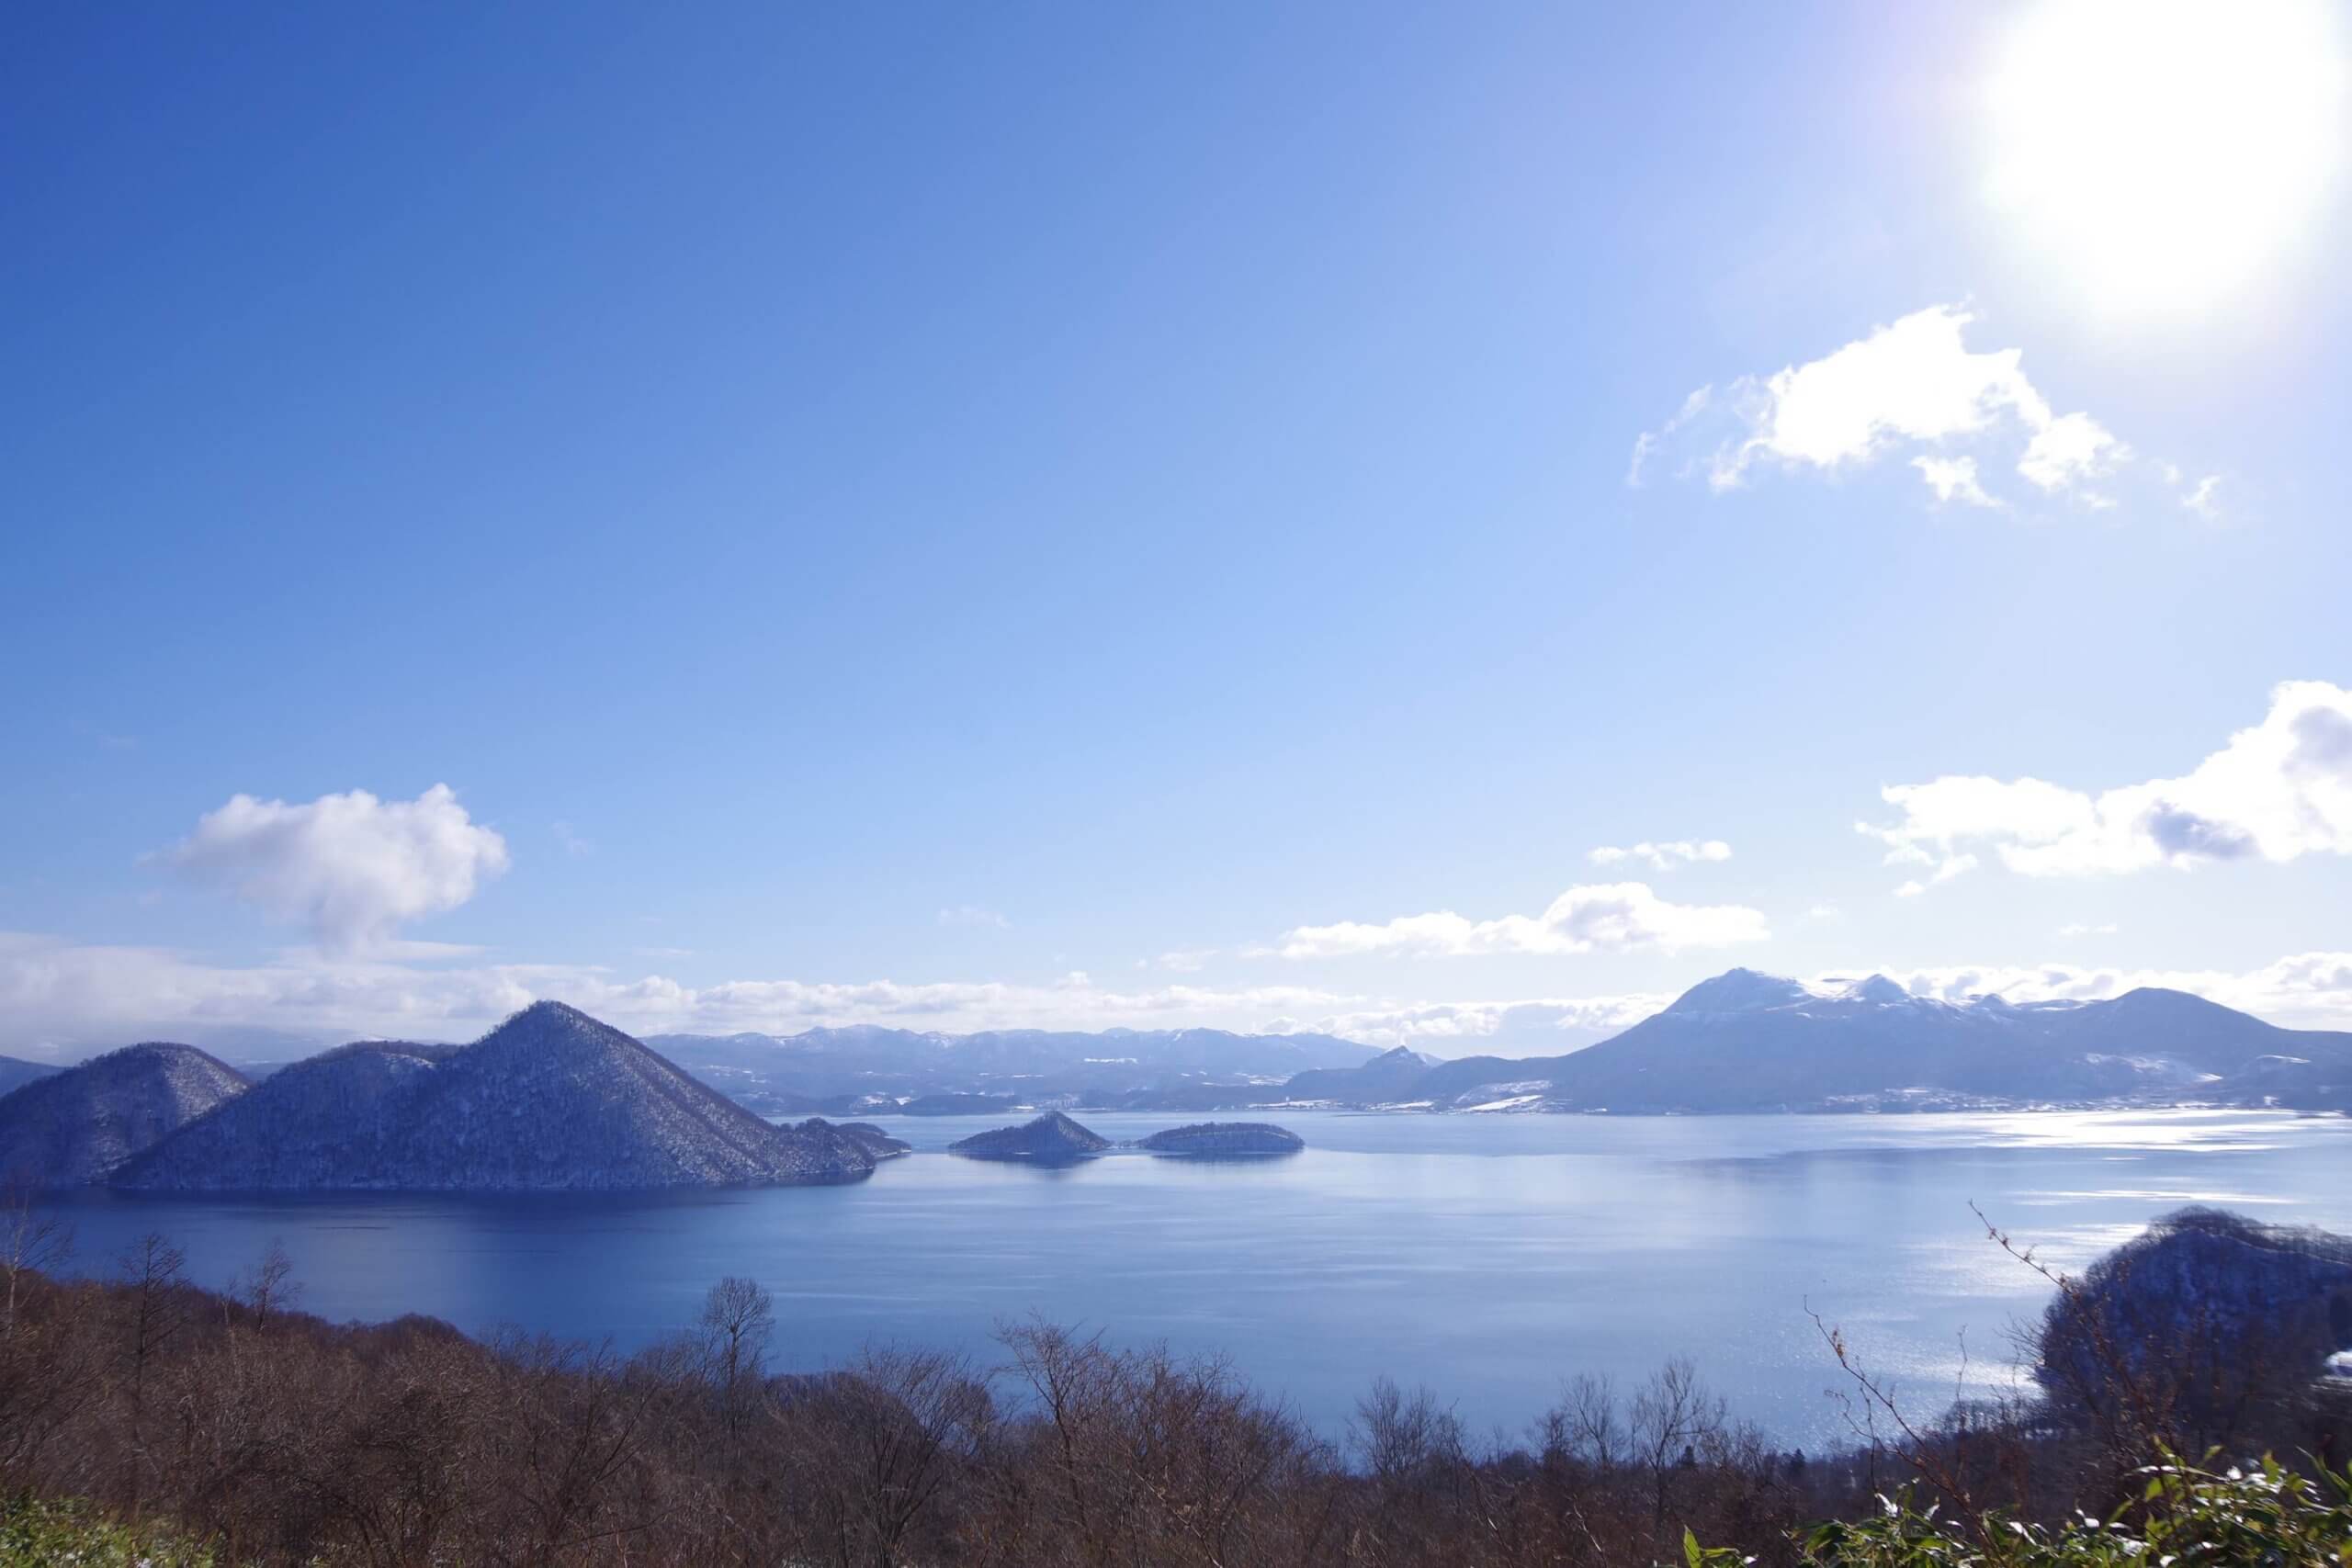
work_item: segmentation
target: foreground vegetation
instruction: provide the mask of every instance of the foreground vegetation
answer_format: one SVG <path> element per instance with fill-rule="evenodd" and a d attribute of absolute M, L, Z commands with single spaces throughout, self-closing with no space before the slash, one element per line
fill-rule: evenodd
<path fill-rule="evenodd" d="M 1777 1450 L 1675 1361 L 1631 1390 L 1579 1376 L 1524 1437 L 1477 1436 L 1432 1394 L 1374 1383 L 1342 1441 L 1327 1441 L 1216 1360 L 1118 1348 L 1041 1321 L 1006 1326 L 990 1361 L 879 1346 L 821 1376 L 772 1376 L 773 1303 L 749 1280 L 722 1280 L 690 1332 L 633 1356 L 521 1335 L 478 1342 L 430 1319 L 339 1327 L 289 1310 L 294 1289 L 282 1256 L 265 1258 L 235 1292 L 206 1292 L 182 1281 L 180 1256 L 159 1236 L 135 1247 L 103 1280 L 64 1277 L 63 1237 L 21 1209 L 0 1243 L 0 1562 L 277 1563 L 1044 1565 L 1770 1564 L 2352 1564 L 2352 1481 L 2340 1473 L 2348 1412 L 2313 1375 L 2312 1348 L 2335 1331 L 2333 1257 L 2220 1216 L 2178 1216 L 2150 1247 L 2259 1258 L 2287 1283 L 2263 1292 L 2197 1290 L 2197 1310 L 2163 1309 L 2177 1275 L 2138 1260 L 2165 1292 L 2130 1298 L 2131 1250 L 2079 1282 L 2063 1278 L 2033 1346 L 2044 1394 L 1917 1420 L 1883 1393 L 1833 1332 L 1826 1347 L 1853 1374 L 1857 1443 L 1829 1457 Z M 2280 1292 L 2292 1311 L 2220 1318 L 2209 1303 Z M 2229 1468 L 2229 1459 L 2268 1451 L 2292 1461 Z"/>

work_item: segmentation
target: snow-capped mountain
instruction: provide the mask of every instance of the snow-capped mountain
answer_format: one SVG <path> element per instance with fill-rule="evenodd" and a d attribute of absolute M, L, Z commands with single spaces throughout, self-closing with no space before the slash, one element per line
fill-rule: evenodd
<path fill-rule="evenodd" d="M 458 1048 L 366 1042 L 283 1068 L 239 1100 L 183 1129 L 116 1173 L 115 1185 L 143 1190 L 619 1190 L 680 1187 L 841 1181 L 871 1174 L 877 1156 L 872 1139 L 814 1121 L 784 1129 L 769 1124 L 693 1078 L 631 1037 L 565 1005 L 543 1001 L 517 1014 L 471 1045 Z"/>
<path fill-rule="evenodd" d="M 0 1099 L 0 1178 L 46 1189 L 103 1181 L 119 1167 L 179 1128 L 247 1092 L 247 1079 L 211 1055 L 183 1043 L 152 1043 L 128 1046 L 91 1059 L 72 1068 L 35 1078 Z"/>
<path fill-rule="evenodd" d="M 1954 1002 L 1914 996 L 1883 975 L 1826 988 L 1736 968 L 1695 986 L 1662 1011 L 1604 1043 L 1564 1056 L 1526 1059 L 1473 1057 L 1441 1063 L 1409 1078 L 1392 1072 L 1309 1075 L 1312 1096 L 1360 1104 L 1430 1100 L 1442 1109 L 1505 1102 L 1522 1109 L 1714 1111 L 2103 1101 L 2267 1103 L 2339 1108 L 2352 1106 L 2352 1034 L 2286 1030 L 2187 993 L 2145 987 L 2111 999 L 2012 1004 L 1995 995 Z"/>

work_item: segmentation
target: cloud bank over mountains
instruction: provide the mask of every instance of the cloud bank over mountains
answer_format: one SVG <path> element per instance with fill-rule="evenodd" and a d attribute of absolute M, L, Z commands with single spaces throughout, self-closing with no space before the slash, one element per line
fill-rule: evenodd
<path fill-rule="evenodd" d="M 1406 1044 L 1440 1055 L 1558 1054 L 1613 1035 L 1671 1000 L 1667 991 L 1460 1002 L 1389 998 L 1299 985 L 1110 987 L 1076 972 L 1048 983 L 740 980 L 696 987 L 657 974 L 628 979 L 594 966 L 522 964 L 439 965 L 312 957 L 232 967 L 160 948 L 84 945 L 23 933 L 0 933 L 0 1054 L 63 1060 L 141 1038 L 173 1038 L 239 1051 L 302 1043 L 307 1048 L 362 1036 L 462 1041 L 536 999 L 566 1000 L 635 1032 L 790 1032 L 814 1026 L 869 1023 L 955 1032 L 997 1028 L 1216 1027 L 1265 1032 L 1322 1032 L 1380 1045 Z M 1996 991 L 2014 1001 L 2096 998 L 2150 985 L 2188 990 L 2288 1026 L 2352 1029 L 2352 951 L 2295 953 L 2249 971 L 2177 971 L 2064 964 L 1927 967 L 1862 966 L 1816 977 L 1823 985 L 1878 967 L 1917 995 L 1953 999 Z"/>

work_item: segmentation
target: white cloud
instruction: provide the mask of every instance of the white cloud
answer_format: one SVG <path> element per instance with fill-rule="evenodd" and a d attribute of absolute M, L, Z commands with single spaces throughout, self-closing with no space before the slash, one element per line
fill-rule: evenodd
<path fill-rule="evenodd" d="M 2219 475 L 2208 475 L 2201 478 L 2182 498 L 2181 504 L 2187 509 L 2210 521 L 2219 521 L 2223 513 L 2215 493 L 2221 481 Z"/>
<path fill-rule="evenodd" d="M 2045 491 L 2066 491 L 2090 480 L 2106 477 L 2132 456 L 2129 448 L 2086 413 L 2077 412 L 2049 419 L 2036 429 L 2017 468 L 2021 475 Z M 2104 498 L 2091 497 L 2095 503 L 2104 503 Z"/>
<path fill-rule="evenodd" d="M 1385 1005 L 1336 1013 L 1310 1021 L 1281 1020 L 1272 1028 L 1280 1032 L 1317 1032 L 1380 1046 L 1406 1045 L 1441 1057 L 1474 1055 L 1544 1055 L 1564 1054 L 1610 1038 L 1663 1009 L 1673 998 L 1668 995 L 1634 994 L 1580 998 L 1540 998 L 1514 1001 Z"/>
<path fill-rule="evenodd" d="M 1903 897 L 1915 897 L 1926 892 L 1928 888 L 1976 869 L 1980 862 L 1974 854 L 1948 852 L 1936 865 L 1932 874 L 1924 880 L 1915 878 L 1905 881 L 1895 889 L 1896 895 Z"/>
<path fill-rule="evenodd" d="M 1589 851 L 1589 859 L 1596 864 L 1610 865 L 1631 860 L 1641 860 L 1661 873 L 1679 864 L 1726 861 L 1732 857 L 1730 846 L 1721 840 L 1638 843 L 1629 847 L 1604 846 Z"/>
<path fill-rule="evenodd" d="M 568 821 L 559 820 L 549 823 L 550 830 L 567 854 L 575 857 L 583 857 L 593 853 L 594 846 L 589 841 L 578 835 Z"/>
<path fill-rule="evenodd" d="M 361 789 L 298 805 L 239 795 L 199 819 L 196 830 L 164 858 L 192 876 L 222 886 L 277 919 L 307 924 L 323 945 L 345 952 L 381 944 L 403 922 L 455 908 L 471 898 L 480 882 L 505 871 L 509 854 L 501 834 L 473 822 L 447 784 L 436 784 L 413 801 L 385 801 Z"/>
<path fill-rule="evenodd" d="M 1639 488 L 1645 480 L 1645 469 L 1651 457 L 1666 447 L 1672 436 L 1697 419 L 1709 409 L 1713 400 L 1713 388 L 1702 387 L 1690 394 L 1679 410 L 1658 431 L 1638 434 L 1632 451 L 1625 483 L 1632 488 Z"/>
<path fill-rule="evenodd" d="M 980 928 L 1009 929 L 1010 923 L 1006 916 L 996 910 L 979 906 L 966 905 L 941 908 L 936 916 L 937 923 L 943 926 Z"/>
<path fill-rule="evenodd" d="M 1973 457 L 1940 457 L 1920 455 L 1910 459 L 1913 467 L 1917 469 L 1939 502 L 1958 502 L 1980 507 L 1997 509 L 2004 504 L 1983 490 L 1977 475 L 1976 461 Z"/>
<path fill-rule="evenodd" d="M 1647 467 L 1668 451 L 1713 445 L 1679 471 L 1703 467 L 1711 488 L 1720 492 L 1742 487 L 1759 462 L 1834 474 L 1909 447 L 1912 463 L 1939 501 L 1996 507 L 2003 502 L 1984 487 L 1975 453 L 1950 451 L 1957 444 L 2015 452 L 2015 471 L 2037 489 L 2098 507 L 2112 503 L 2090 486 L 2132 460 L 2131 449 L 2087 412 L 2059 413 L 2023 372 L 2018 348 L 1972 352 L 1963 336 L 1974 315 L 1962 305 L 1935 305 L 1901 318 L 1815 360 L 1761 378 L 1743 377 L 1720 395 L 1710 386 L 1693 393 L 1668 423 L 1636 439 L 1627 481 L 1637 484 Z"/>
<path fill-rule="evenodd" d="M 2095 795 L 2031 778 L 2005 781 L 1984 776 L 1945 776 L 1927 783 L 1887 786 L 1881 795 L 1903 815 L 1894 825 L 1857 824 L 1860 831 L 1888 845 L 1887 863 L 1937 866 L 1932 882 L 1944 881 L 1976 863 L 1967 845 L 1988 847 L 2009 870 L 2030 875 L 2092 875 L 2251 857 L 2283 863 L 2312 853 L 2352 854 L 2352 690 L 2307 680 L 2278 685 L 2263 721 L 2238 733 L 2186 775 L 2120 786 Z"/>
<path fill-rule="evenodd" d="M 2113 923 L 2096 924 L 2081 922 L 2071 922 L 2061 927 L 2057 934 L 2064 939 L 2095 935 L 2111 935 L 2118 933 L 2119 926 Z"/>
<path fill-rule="evenodd" d="M 1765 940 L 1770 932 L 1761 912 L 1743 907 L 1675 905 L 1660 898 L 1644 883 L 1578 886 L 1566 890 L 1539 916 L 1510 915 L 1477 922 L 1448 910 L 1404 917 L 1375 924 L 1352 922 L 1295 928 L 1283 935 L 1274 951 L 1285 958 L 1316 958 L 1387 953 L 1453 956 L 1500 953 L 1567 954 L 1603 950 L 1704 948 Z"/>
<path fill-rule="evenodd" d="M 1215 948 L 1172 950 L 1160 953 L 1155 959 L 1139 962 L 1139 966 L 1155 966 L 1174 973 L 1196 973 L 1202 969 L 1209 959 L 1216 956 L 1218 950 Z"/>

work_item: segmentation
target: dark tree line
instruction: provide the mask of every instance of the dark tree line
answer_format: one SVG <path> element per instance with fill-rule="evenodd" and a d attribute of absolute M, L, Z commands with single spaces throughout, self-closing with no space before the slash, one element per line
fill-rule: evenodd
<path fill-rule="evenodd" d="M 120 1519 L 167 1521 L 234 1562 L 334 1563 L 1004 1565 L 1583 1565 L 1682 1561 L 1686 1534 L 1771 1564 L 1802 1561 L 1801 1525 L 1877 1514 L 1876 1494 L 1907 1487 L 1984 1518 L 1996 1508 L 2030 1518 L 2115 1503 L 2138 1465 L 2186 1429 L 2111 1420 L 2119 1396 L 2169 1410 L 2150 1377 L 2166 1359 L 2144 1344 L 2089 1348 L 2143 1391 L 1977 1406 L 1918 1426 L 1858 1371 L 1858 1430 L 1876 1439 L 1813 1459 L 1774 1449 L 1678 1360 L 1631 1388 L 1575 1377 L 1528 1434 L 1475 1433 L 1437 1394 L 1375 1382 L 1341 1441 L 1326 1440 L 1216 1359 L 1124 1348 L 1042 1321 L 1006 1325 L 988 1359 L 879 1346 L 820 1376 L 773 1373 L 774 1303 L 753 1281 L 723 1280 L 691 1328 L 634 1356 L 518 1334 L 482 1342 L 430 1319 L 341 1327 L 301 1314 L 284 1255 L 273 1248 L 232 1292 L 209 1292 L 185 1282 L 181 1255 L 160 1236 L 135 1245 L 103 1278 L 66 1278 L 63 1235 L 28 1208 L 0 1218 L 0 1490 L 85 1501 Z M 2304 1379 L 2302 1394 L 2244 1401 L 2234 1442 L 2311 1450 L 2345 1416 Z M 2082 1299 L 2067 1318 L 2068 1280 L 2051 1321 L 2070 1356 L 2106 1331 Z"/>

